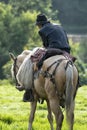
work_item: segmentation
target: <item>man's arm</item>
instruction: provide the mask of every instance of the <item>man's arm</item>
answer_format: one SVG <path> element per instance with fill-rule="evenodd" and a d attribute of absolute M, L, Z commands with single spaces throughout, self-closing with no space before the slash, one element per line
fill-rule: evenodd
<path fill-rule="evenodd" d="M 48 47 L 47 43 L 48 45 L 46 37 L 43 33 L 39 31 L 39 34 L 42 40 L 43 44 L 43 45 L 46 49 Z"/>

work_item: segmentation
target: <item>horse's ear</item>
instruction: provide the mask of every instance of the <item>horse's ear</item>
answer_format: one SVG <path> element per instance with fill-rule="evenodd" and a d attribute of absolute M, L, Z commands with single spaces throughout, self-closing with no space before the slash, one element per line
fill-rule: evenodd
<path fill-rule="evenodd" d="M 16 58 L 13 53 L 9 53 L 10 58 L 14 61 Z"/>

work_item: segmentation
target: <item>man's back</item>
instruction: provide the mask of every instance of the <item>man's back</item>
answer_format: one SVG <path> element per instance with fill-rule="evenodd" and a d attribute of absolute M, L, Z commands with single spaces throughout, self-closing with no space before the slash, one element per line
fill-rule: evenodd
<path fill-rule="evenodd" d="M 43 42 L 44 46 L 47 48 L 55 48 L 64 49 L 65 48 L 70 49 L 68 42 L 68 39 L 66 34 L 61 26 L 54 24 L 48 23 L 44 25 L 39 32 L 40 36 L 41 35 Z"/>

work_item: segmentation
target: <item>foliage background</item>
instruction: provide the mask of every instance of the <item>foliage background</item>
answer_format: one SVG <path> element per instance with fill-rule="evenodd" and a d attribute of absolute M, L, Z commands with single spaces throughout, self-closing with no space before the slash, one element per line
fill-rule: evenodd
<path fill-rule="evenodd" d="M 71 32 L 67 29 L 69 28 L 73 28 L 75 34 L 78 31 L 81 35 L 81 32 L 85 33 L 84 31 L 84 27 L 86 30 L 86 22 L 87 20 L 85 16 L 87 9 L 85 9 L 87 4 L 87 2 L 84 0 L 85 1 L 79 0 L 74 1 L 68 0 L 64 1 L 64 0 L 39 0 L 13 0 L 0 0 L 0 79 L 10 79 L 11 75 L 10 74 L 11 60 L 10 62 L 9 52 L 11 52 L 15 54 L 16 56 L 21 53 L 24 49 L 32 49 L 37 46 L 41 46 L 42 45 L 41 40 L 38 34 L 38 29 L 35 25 L 35 20 L 38 13 L 45 13 L 49 19 L 50 17 L 52 22 L 56 22 L 62 24 L 64 28 L 67 32 L 67 33 Z M 85 39 L 79 43 L 73 43 L 70 38 L 70 45 L 72 49 L 72 54 L 77 57 L 78 60 L 76 64 L 79 70 L 81 78 L 81 84 L 87 84 L 86 75 L 87 77 L 87 50 L 86 52 L 87 44 L 87 39 Z M 78 26 L 80 28 L 81 26 L 82 30 L 83 31 L 78 30 Z M 74 29 L 75 27 L 75 31 Z"/>

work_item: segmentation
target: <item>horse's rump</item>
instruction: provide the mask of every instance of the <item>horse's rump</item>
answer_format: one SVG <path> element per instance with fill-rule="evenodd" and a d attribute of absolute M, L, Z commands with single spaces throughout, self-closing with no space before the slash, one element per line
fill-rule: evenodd
<path fill-rule="evenodd" d="M 53 77 L 55 81 L 57 91 L 60 93 L 61 96 L 64 92 L 65 90 L 66 92 L 66 87 L 69 86 L 69 88 L 71 88 L 69 83 L 68 85 L 68 80 L 70 84 L 71 82 L 73 87 L 72 90 L 73 88 L 73 96 L 76 90 L 77 90 L 78 80 L 78 72 L 75 66 L 72 61 L 67 60 L 63 55 L 57 55 L 52 57 L 51 57 L 44 61 L 44 63 L 42 69 L 45 73 L 51 64 L 52 65 L 47 73 L 49 73 L 50 76 L 48 77 L 51 79 Z M 70 91 L 71 93 L 71 90 Z"/>

